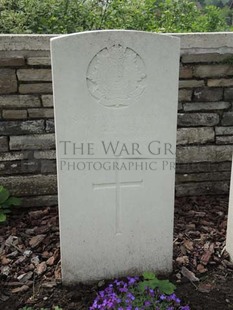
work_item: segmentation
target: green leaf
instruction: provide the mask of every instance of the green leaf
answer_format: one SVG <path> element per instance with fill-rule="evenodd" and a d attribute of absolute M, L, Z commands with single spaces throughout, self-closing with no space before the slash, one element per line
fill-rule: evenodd
<path fill-rule="evenodd" d="M 156 278 L 155 274 L 151 272 L 144 272 L 143 274 L 143 278 L 146 280 L 152 280 Z"/>
<path fill-rule="evenodd" d="M 2 186 L 0 186 L 0 204 L 2 204 L 8 199 L 10 195 L 8 190 L 7 190 Z"/>
<path fill-rule="evenodd" d="M 158 287 L 160 280 L 159 281 L 156 277 L 155 279 L 147 281 L 148 285 L 149 288 L 154 289 L 157 287 Z"/>
<path fill-rule="evenodd" d="M 159 283 L 161 281 L 156 278 L 152 280 L 144 281 L 140 282 L 138 285 L 140 291 L 144 291 L 147 287 L 148 288 L 154 289 L 159 286 Z"/>
<path fill-rule="evenodd" d="M 145 291 L 145 290 L 147 286 L 146 281 L 142 282 L 141 281 L 138 285 L 138 289 L 142 292 Z"/>
<path fill-rule="evenodd" d="M 0 213 L 0 222 L 5 222 L 6 220 L 6 215 L 2 213 Z"/>
<path fill-rule="evenodd" d="M 21 205 L 22 201 L 20 198 L 14 197 L 10 197 L 7 199 L 8 200 L 4 202 L 4 205 L 9 206 L 17 206 Z"/>
<path fill-rule="evenodd" d="M 160 280 L 158 286 L 159 290 L 163 293 L 169 295 L 170 295 L 175 291 L 176 287 L 174 284 L 173 284 L 168 280 Z"/>

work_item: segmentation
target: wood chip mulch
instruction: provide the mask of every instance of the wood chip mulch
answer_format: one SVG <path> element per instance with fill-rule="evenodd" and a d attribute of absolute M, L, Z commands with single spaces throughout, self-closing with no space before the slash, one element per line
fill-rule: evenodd
<path fill-rule="evenodd" d="M 185 271 L 187 277 L 187 270 L 195 274 L 201 275 L 215 268 L 232 271 L 233 269 L 233 263 L 229 261 L 229 256 L 225 249 L 226 243 L 227 216 L 228 210 L 228 197 L 208 197 L 208 200 L 204 197 L 200 197 L 198 198 L 181 198 L 176 200 L 174 235 L 174 263 L 175 269 L 179 271 L 184 276 Z"/>
<path fill-rule="evenodd" d="M 13 296 L 28 296 L 20 299 L 26 304 L 36 304 L 38 288 L 43 289 L 56 289 L 61 283 L 60 251 L 59 244 L 59 229 L 57 208 L 45 208 L 43 209 L 15 210 L 10 214 L 8 223 L 0 226 L 0 302 L 4 302 Z M 194 284 L 197 289 L 201 292 L 208 292 L 214 289 L 214 284 L 200 282 L 199 279 L 213 270 L 220 275 L 225 275 L 233 271 L 233 263 L 229 261 L 229 256 L 225 249 L 225 243 L 227 223 L 228 197 L 200 197 L 182 198 L 176 199 L 174 234 L 174 276 L 177 283 L 182 282 L 184 278 Z"/>
<path fill-rule="evenodd" d="M 9 225 L 0 226 L 0 278 L 3 285 L 14 294 L 28 291 L 36 282 L 40 281 L 42 287 L 50 288 L 54 287 L 61 282 L 60 254 L 59 241 L 59 235 L 58 216 L 56 208 L 46 208 L 46 209 L 30 211 L 26 214 L 15 214 L 10 218 Z M 0 299 L 5 297 L 0 295 Z"/>

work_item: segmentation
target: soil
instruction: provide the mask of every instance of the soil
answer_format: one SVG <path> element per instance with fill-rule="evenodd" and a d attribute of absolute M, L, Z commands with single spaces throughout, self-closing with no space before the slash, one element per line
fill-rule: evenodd
<path fill-rule="evenodd" d="M 88 286 L 79 284 L 73 287 L 66 287 L 61 284 L 61 277 L 59 243 L 59 232 L 57 208 L 31 209 L 13 209 L 9 217 L 8 222 L 0 226 L 0 310 L 10 310 L 19 309 L 25 306 L 35 309 L 45 308 L 52 309 L 56 306 L 60 306 L 64 310 L 76 310 L 89 309 L 100 287 L 105 285 L 104 281 Z M 225 250 L 225 239 L 226 233 L 228 197 L 189 197 L 176 199 L 174 233 L 174 257 L 173 272 L 168 278 L 177 286 L 176 294 L 185 304 L 189 304 L 192 310 L 216 310 L 233 309 L 233 264 L 229 260 L 228 254 Z"/>

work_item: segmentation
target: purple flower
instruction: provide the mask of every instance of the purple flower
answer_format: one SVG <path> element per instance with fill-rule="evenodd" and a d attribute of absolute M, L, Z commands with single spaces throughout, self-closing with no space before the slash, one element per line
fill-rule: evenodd
<path fill-rule="evenodd" d="M 170 295 L 167 297 L 167 301 L 168 300 L 176 301 L 177 298 L 175 294 L 174 293 Z"/>
<path fill-rule="evenodd" d="M 153 289 L 149 289 L 149 293 L 151 297 L 154 297 L 155 293 Z"/>
<path fill-rule="evenodd" d="M 138 280 L 138 277 L 127 277 L 128 280 L 128 284 L 131 285 L 135 284 Z"/>
<path fill-rule="evenodd" d="M 99 293 L 100 297 L 102 297 L 103 299 L 104 295 L 104 291 L 100 291 Z"/>
<path fill-rule="evenodd" d="M 130 300 L 134 300 L 135 298 L 135 297 L 130 291 L 128 294 L 127 292 L 127 296 Z"/>
<path fill-rule="evenodd" d="M 119 280 L 115 280 L 111 283 L 103 290 L 99 291 L 92 305 L 88 310 L 144 310 L 154 308 L 152 309 L 160 310 L 162 306 L 162 308 L 168 310 L 190 310 L 190 306 L 180 306 L 181 300 L 174 293 L 170 295 L 162 294 L 158 289 L 154 290 L 148 287 L 142 292 L 139 291 L 137 286 L 139 281 L 139 277 L 127 277 L 126 281 Z M 137 307 L 139 301 L 143 306 Z"/>
<path fill-rule="evenodd" d="M 146 306 L 146 307 L 151 305 L 151 302 L 149 301 L 145 301 L 144 305 Z"/>
<path fill-rule="evenodd" d="M 126 283 L 124 286 L 119 288 L 119 290 L 121 293 L 126 292 L 128 292 L 128 289 Z"/>
<path fill-rule="evenodd" d="M 175 301 L 176 303 L 180 304 L 181 300 L 178 298 L 176 298 Z"/>

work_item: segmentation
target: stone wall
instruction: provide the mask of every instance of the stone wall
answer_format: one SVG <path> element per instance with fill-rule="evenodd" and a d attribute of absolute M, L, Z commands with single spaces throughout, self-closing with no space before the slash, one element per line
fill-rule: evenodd
<path fill-rule="evenodd" d="M 11 35 L 0 35 L 0 116 L 1 120 L 0 133 L 0 184 L 4 185 L 11 190 L 12 194 L 23 197 L 24 206 L 41 206 L 56 205 L 57 201 L 55 149 L 51 70 L 49 41 L 52 36 L 44 35 Z M 177 148 L 176 196 L 216 194 L 228 194 L 233 143 L 233 33 L 214 33 L 212 34 L 186 34 L 178 35 L 181 39 L 181 53 L 179 94 Z"/>

